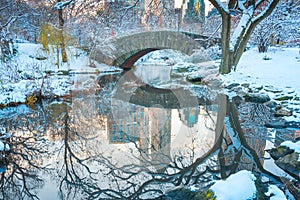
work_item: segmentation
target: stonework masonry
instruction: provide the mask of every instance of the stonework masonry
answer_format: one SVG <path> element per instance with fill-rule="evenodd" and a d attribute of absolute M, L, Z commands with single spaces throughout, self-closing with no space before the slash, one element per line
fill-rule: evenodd
<path fill-rule="evenodd" d="M 134 34 L 110 39 L 109 43 L 96 46 L 91 52 L 91 59 L 93 59 L 100 63 L 123 68 L 130 68 L 139 58 L 148 53 L 152 51 L 166 49 L 170 49 L 177 50 L 190 56 L 195 50 L 200 49 L 207 46 L 205 39 L 205 37 L 202 41 L 199 37 L 195 38 L 195 35 L 188 34 L 176 31 L 151 31 L 147 32 L 142 32 Z"/>

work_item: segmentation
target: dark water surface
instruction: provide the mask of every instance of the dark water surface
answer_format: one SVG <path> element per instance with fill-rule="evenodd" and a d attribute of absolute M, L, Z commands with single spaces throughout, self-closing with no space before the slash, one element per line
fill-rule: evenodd
<path fill-rule="evenodd" d="M 0 110 L 0 118 L 2 134 L 8 133 L 12 136 L 2 139 L 10 145 L 10 151 L 2 152 L 0 183 L 0 199 L 126 199 L 156 198 L 179 185 L 194 186 L 205 189 L 210 186 L 215 179 L 225 178 L 231 174 L 243 169 L 257 172 L 274 182 L 278 180 L 277 176 L 266 170 L 265 149 L 269 144 L 264 137 L 255 137 L 245 135 L 241 129 L 233 103 L 228 101 L 226 95 L 217 95 L 204 86 L 191 86 L 182 79 L 171 79 L 171 69 L 166 67 L 158 73 L 147 68 L 121 74 L 109 74 L 98 76 L 99 89 L 91 88 L 85 91 L 74 91 L 72 99 L 67 101 L 43 101 L 31 107 L 24 105 L 16 107 L 11 107 Z M 265 131 L 262 135 L 268 135 Z"/>

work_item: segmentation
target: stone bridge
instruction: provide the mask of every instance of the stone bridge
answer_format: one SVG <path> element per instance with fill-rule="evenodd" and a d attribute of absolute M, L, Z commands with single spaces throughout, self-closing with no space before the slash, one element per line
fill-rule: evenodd
<path fill-rule="evenodd" d="M 177 50 L 190 56 L 195 50 L 209 47 L 216 44 L 220 44 L 220 39 L 216 38 L 209 38 L 209 37 L 186 32 L 170 31 L 149 31 L 147 32 L 142 32 L 120 37 L 113 38 L 107 41 L 106 43 L 100 44 L 93 49 L 90 54 L 91 58 L 99 62 L 100 63 L 104 63 L 108 65 L 115 66 L 125 69 L 130 69 L 139 58 L 148 53 L 156 50 L 169 49 Z"/>

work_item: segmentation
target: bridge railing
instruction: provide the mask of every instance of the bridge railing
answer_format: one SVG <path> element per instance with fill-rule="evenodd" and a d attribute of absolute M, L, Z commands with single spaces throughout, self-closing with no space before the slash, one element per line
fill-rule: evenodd
<path fill-rule="evenodd" d="M 149 27 L 138 27 L 124 30 L 126 29 L 115 30 L 111 30 L 115 33 L 113 34 L 111 34 L 109 38 L 120 37 L 122 37 L 130 35 L 137 33 L 153 31 L 176 31 L 190 33 L 195 35 L 199 35 L 203 33 L 199 30 L 188 28 L 183 28 L 179 29 L 179 30 L 175 28 L 161 27 L 155 27 L 157 28 Z M 106 39 L 108 39 L 107 36 Z"/>

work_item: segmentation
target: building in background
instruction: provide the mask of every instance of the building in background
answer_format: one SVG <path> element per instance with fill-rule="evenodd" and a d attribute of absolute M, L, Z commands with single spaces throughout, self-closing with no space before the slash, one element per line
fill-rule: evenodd
<path fill-rule="evenodd" d="M 204 23 L 205 19 L 205 4 L 204 0 L 175 0 L 174 6 L 176 10 L 180 9 L 181 11 L 181 21 L 185 23 L 193 23 L 197 22 L 200 23 Z"/>

